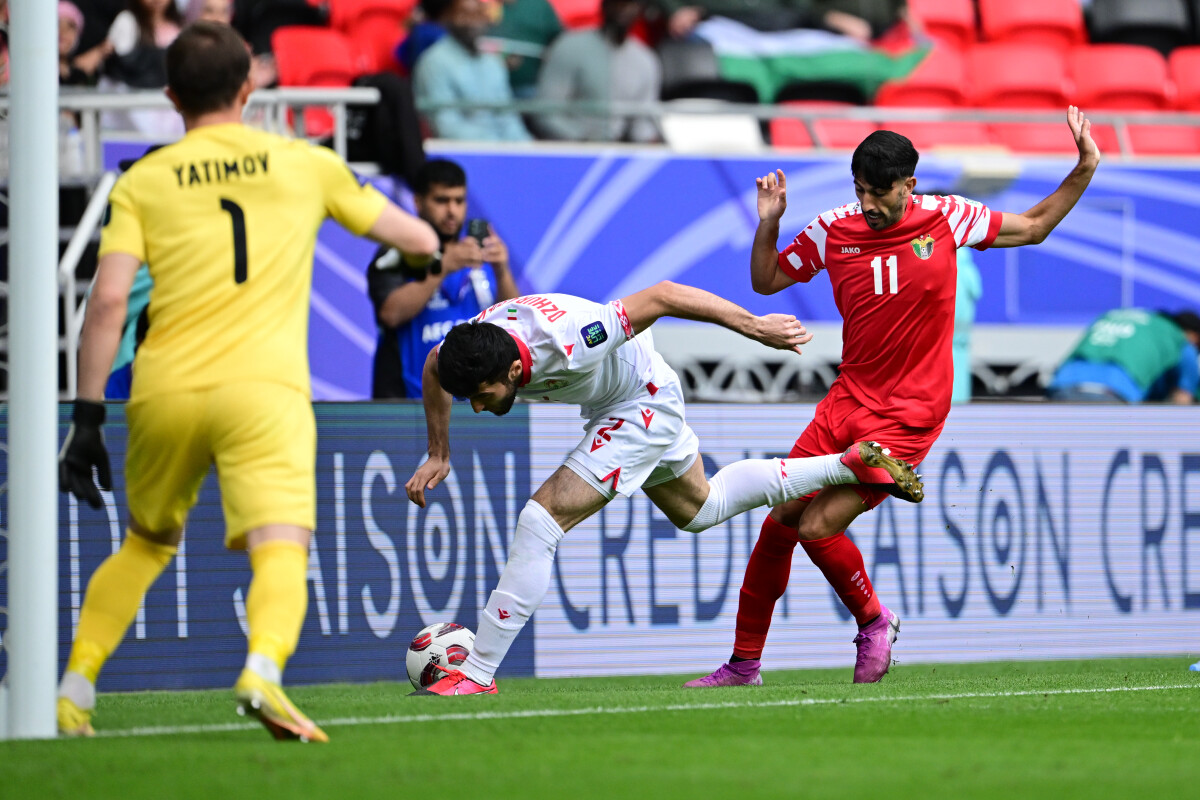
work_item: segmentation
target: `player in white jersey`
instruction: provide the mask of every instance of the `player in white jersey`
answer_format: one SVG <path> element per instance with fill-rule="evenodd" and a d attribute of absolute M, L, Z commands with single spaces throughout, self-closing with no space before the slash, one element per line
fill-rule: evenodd
<path fill-rule="evenodd" d="M 794 316 L 775 314 L 759 317 L 704 290 L 663 282 L 621 300 L 604 305 L 561 294 L 522 297 L 492 306 L 470 322 L 456 326 L 427 358 L 422 382 L 429 439 L 429 456 L 405 485 L 409 499 L 423 507 L 426 493 L 449 474 L 449 421 L 452 396 L 468 397 L 475 412 L 507 413 L 518 397 L 581 405 L 585 435 L 566 461 L 535 493 L 519 516 L 505 568 L 480 617 L 474 647 L 463 667 L 415 694 L 453 695 L 497 692 L 493 676 L 514 639 L 541 602 L 549 585 L 555 550 L 564 533 L 600 509 L 618 494 L 629 496 L 640 487 L 675 526 L 696 533 L 754 508 L 800 497 L 825 486 L 852 483 L 878 484 L 911 501 L 920 501 L 923 489 L 910 467 L 868 442 L 857 443 L 844 453 L 804 458 L 739 461 L 706 479 L 699 456 L 699 440 L 687 424 L 679 378 L 654 349 L 649 327 L 663 315 L 716 323 L 776 349 L 799 351 L 812 337 Z"/>

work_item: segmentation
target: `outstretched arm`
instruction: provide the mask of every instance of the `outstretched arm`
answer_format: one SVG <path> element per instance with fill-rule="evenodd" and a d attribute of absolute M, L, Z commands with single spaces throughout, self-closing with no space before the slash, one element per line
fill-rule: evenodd
<path fill-rule="evenodd" d="M 98 402 L 104 401 L 104 392 L 120 343 L 126 321 L 128 299 L 136 273 L 141 263 L 137 257 L 125 253 L 113 252 L 101 256 L 88 300 L 81 335 L 78 359 L 79 368 L 77 398 Z"/>
<path fill-rule="evenodd" d="M 1099 163 L 1100 153 L 1090 133 L 1091 123 L 1077 107 L 1072 106 L 1068 108 L 1067 121 L 1079 152 L 1079 159 L 1075 167 L 1055 191 L 1039 203 L 1022 214 L 1004 213 L 998 234 L 992 246 L 997 247 L 1012 247 L 1041 243 L 1075 205 L 1088 185 Z"/>
<path fill-rule="evenodd" d="M 389 201 L 367 233 L 368 237 L 378 242 L 392 246 L 406 255 L 408 262 L 415 266 L 422 266 L 430 260 L 439 248 L 439 241 L 436 233 L 430 224 L 424 220 L 409 214 Z"/>
<path fill-rule="evenodd" d="M 767 295 L 776 293 L 797 282 L 779 269 L 777 243 L 779 235 L 779 222 L 786 208 L 786 177 L 781 169 L 756 179 L 758 190 L 757 204 L 760 221 L 755 234 L 751 255 L 751 282 L 755 293 Z"/>
<path fill-rule="evenodd" d="M 635 333 L 639 333 L 664 316 L 708 322 L 720 325 L 775 349 L 801 351 L 799 346 L 807 343 L 812 337 L 794 315 L 774 314 L 759 317 L 731 302 L 704 290 L 667 281 L 664 281 L 621 300 Z"/>
<path fill-rule="evenodd" d="M 424 491 L 433 489 L 448 475 L 450 467 L 449 458 L 448 432 L 452 399 L 451 395 L 441 388 L 438 375 L 437 348 L 433 348 L 427 357 L 422 377 L 423 400 L 428 432 L 428 458 L 416 471 L 404 486 L 409 499 L 421 507 L 425 507 Z"/>

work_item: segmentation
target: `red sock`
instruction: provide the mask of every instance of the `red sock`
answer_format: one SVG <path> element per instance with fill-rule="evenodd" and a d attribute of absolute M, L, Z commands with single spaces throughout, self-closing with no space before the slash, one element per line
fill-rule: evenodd
<path fill-rule="evenodd" d="M 763 651 L 775 603 L 785 592 L 790 575 L 793 551 L 798 540 L 797 532 L 768 516 L 762 524 L 760 535 L 751 554 L 740 593 L 735 633 L 734 656 L 747 659 L 760 659 Z"/>
<path fill-rule="evenodd" d="M 859 625 L 869 622 L 881 613 L 881 605 L 874 593 L 872 585 L 867 575 L 861 553 L 857 547 L 842 531 L 831 537 L 801 542 L 810 559 L 820 569 Z"/>

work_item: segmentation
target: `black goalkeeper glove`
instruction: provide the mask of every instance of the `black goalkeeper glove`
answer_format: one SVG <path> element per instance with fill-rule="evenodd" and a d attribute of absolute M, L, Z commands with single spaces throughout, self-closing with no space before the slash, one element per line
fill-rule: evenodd
<path fill-rule="evenodd" d="M 100 488 L 111 490 L 112 484 L 110 464 L 101 429 L 105 419 L 106 410 L 103 404 L 86 400 L 77 399 L 74 404 L 71 426 L 59 456 L 59 469 L 60 491 L 69 492 L 95 509 L 103 508 L 103 501 L 93 479 L 93 466 L 96 470 Z"/>

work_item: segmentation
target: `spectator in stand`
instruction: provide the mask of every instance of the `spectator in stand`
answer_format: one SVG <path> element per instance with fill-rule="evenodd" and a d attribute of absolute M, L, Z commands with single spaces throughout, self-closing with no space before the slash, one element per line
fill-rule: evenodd
<path fill-rule="evenodd" d="M 118 14 L 110 27 L 106 42 L 75 61 L 99 58 L 103 63 L 103 74 L 99 83 L 101 89 L 116 91 L 161 89 L 166 85 L 166 48 L 178 35 L 184 25 L 182 13 L 173 0 L 129 0 L 127 8 Z M 176 139 L 184 134 L 182 122 L 178 115 L 166 109 L 136 109 L 127 111 L 107 111 L 102 115 L 101 126 L 107 130 L 131 130 L 156 139 Z"/>
<path fill-rule="evenodd" d="M 1091 324 L 1081 341 L 1057 370 L 1047 392 L 1051 399 L 1065 401 L 1127 402 L 1167 401 L 1178 404 L 1194 404 L 1200 383 L 1200 368 L 1197 349 L 1200 345 L 1200 317 L 1192 311 L 1170 313 L 1131 308 L 1109 311 Z"/>
<path fill-rule="evenodd" d="M 188 0 L 184 12 L 185 23 L 189 24 L 200 20 L 216 22 L 232 26 L 234 15 L 234 0 Z M 254 55 L 252 52 L 250 76 L 255 88 L 265 88 L 275 85 L 278 80 L 278 74 L 273 55 L 269 53 Z"/>
<path fill-rule="evenodd" d="M 414 93 L 418 106 L 456 103 L 497 105 L 498 109 L 443 108 L 425 114 L 435 136 L 448 139 L 482 141 L 527 141 L 532 138 L 517 113 L 502 107 L 512 103 L 513 97 L 504 63 L 499 55 L 480 51 L 479 41 L 491 22 L 487 8 L 481 0 L 454 0 L 437 20 L 448 32 L 419 57 L 414 73 Z"/>
<path fill-rule="evenodd" d="M 73 3 L 63 0 L 58 3 L 58 32 L 59 78 L 60 85 L 87 85 L 92 83 L 92 76 L 73 63 L 71 57 L 77 47 L 84 24 L 83 14 Z"/>
<path fill-rule="evenodd" d="M 173 0 L 129 0 L 128 8 L 115 18 L 108 34 L 108 41 L 112 48 L 112 55 L 107 66 L 109 75 L 121 84 L 137 89 L 160 88 L 166 86 L 166 49 L 178 35 L 184 24 L 183 16 Z"/>
<path fill-rule="evenodd" d="M 395 50 L 395 57 L 409 76 L 413 73 L 417 61 L 422 54 L 445 34 L 445 28 L 438 21 L 450 6 L 452 0 L 421 0 L 414 13 L 408 34 Z"/>
<path fill-rule="evenodd" d="M 72 0 L 84 15 L 84 24 L 78 45 L 78 50 L 81 54 L 89 51 L 106 42 L 109 30 L 116 16 L 127 9 L 127 0 Z"/>
<path fill-rule="evenodd" d="M 815 0 L 814 5 L 822 17 L 824 27 L 865 42 L 877 39 L 885 35 L 901 22 L 907 24 L 909 19 L 906 0 Z"/>
<path fill-rule="evenodd" d="M 873 38 L 875 19 L 884 6 L 904 8 L 904 0 L 794 0 L 654 0 L 656 9 L 666 18 L 667 33 L 674 38 L 689 38 L 698 23 L 709 17 L 722 16 L 763 31 L 776 31 L 804 28 L 824 29 L 863 41 Z M 857 12 L 848 12 L 845 8 L 855 8 Z M 872 14 L 869 20 L 863 13 Z"/>
<path fill-rule="evenodd" d="M 7 0 L 0 0 L 0 86 L 5 86 L 8 82 L 8 13 Z"/>
<path fill-rule="evenodd" d="M 396 249 L 381 247 L 367 270 L 368 289 L 380 331 L 373 371 L 373 398 L 422 398 L 422 374 L 429 349 L 438 343 L 454 325 L 468 320 L 493 304 L 519 295 L 509 267 L 507 245 L 489 228 L 481 240 L 470 234 L 462 236 L 467 218 L 466 175 L 460 165 L 447 159 L 428 160 L 418 172 L 413 187 L 417 215 L 433 226 L 441 241 L 440 269 L 408 268 Z"/>
<path fill-rule="evenodd" d="M 550 102 L 578 101 L 605 104 L 616 102 L 656 102 L 661 92 L 661 67 L 655 54 L 642 42 L 629 36 L 629 31 L 644 9 L 644 0 L 601 0 L 602 28 L 569 32 L 560 37 L 549 49 L 539 80 L 538 99 Z M 650 142 L 659 139 L 659 131 L 653 118 L 643 117 L 576 115 L 562 113 L 541 115 L 537 126 L 548 138 L 581 141 L 617 141 Z"/>
<path fill-rule="evenodd" d="M 508 67 L 510 83 L 515 97 L 524 99 L 534 96 L 538 90 L 539 69 L 544 62 L 545 50 L 563 31 L 563 26 L 554 8 L 545 0 L 500 0 L 496 7 L 502 13 L 499 21 L 490 33 L 490 37 L 496 40 Z"/>

